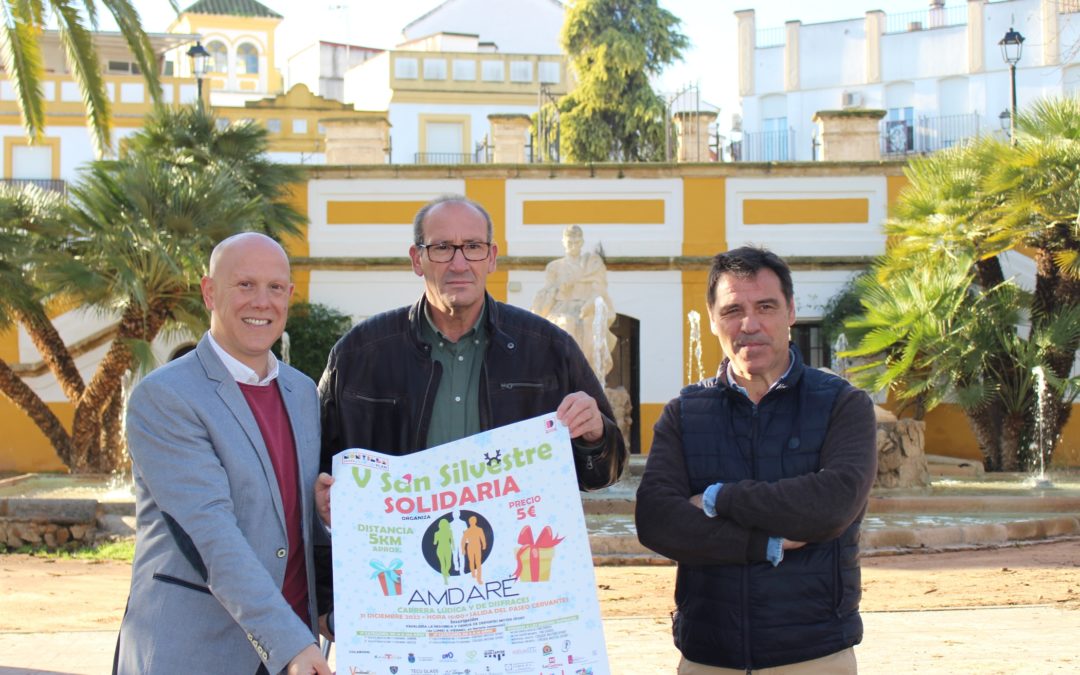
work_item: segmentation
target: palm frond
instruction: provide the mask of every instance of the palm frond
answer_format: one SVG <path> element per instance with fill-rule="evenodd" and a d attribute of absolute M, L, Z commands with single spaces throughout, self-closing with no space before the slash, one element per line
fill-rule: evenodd
<path fill-rule="evenodd" d="M 111 153 L 111 106 L 92 34 L 83 24 L 78 11 L 69 0 L 51 0 L 57 18 L 60 40 L 72 72 L 72 77 L 80 87 L 96 155 L 101 157 Z"/>
<path fill-rule="evenodd" d="M 40 46 L 41 22 L 35 22 L 31 12 L 28 16 L 24 5 L 4 3 L 5 15 L 3 24 L 0 28 L 0 55 L 6 74 L 14 88 L 16 101 L 19 107 L 24 129 L 28 137 L 34 140 L 40 140 L 45 126 L 42 81 L 44 62 Z"/>

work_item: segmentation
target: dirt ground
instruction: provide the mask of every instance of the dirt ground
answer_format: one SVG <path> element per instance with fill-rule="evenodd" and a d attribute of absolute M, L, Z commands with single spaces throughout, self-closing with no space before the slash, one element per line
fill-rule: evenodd
<path fill-rule="evenodd" d="M 995 549 L 870 557 L 863 560 L 863 608 L 866 612 L 1038 605 L 1080 610 L 1080 539 Z M 118 626 L 127 596 L 130 568 L 127 563 L 40 559 L 24 555 L 0 555 L 0 632 L 41 632 L 107 630 Z M 669 566 L 614 566 L 595 569 L 603 618 L 666 618 L 671 610 L 675 567 Z"/>

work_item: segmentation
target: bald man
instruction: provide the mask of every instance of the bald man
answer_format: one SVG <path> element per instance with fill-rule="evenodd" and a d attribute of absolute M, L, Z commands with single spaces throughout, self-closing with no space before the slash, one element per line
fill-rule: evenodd
<path fill-rule="evenodd" d="M 195 350 L 149 374 L 133 391 L 128 405 L 127 437 L 136 489 L 137 540 L 129 600 L 118 641 L 114 673 L 156 673 L 330 674 L 318 645 L 313 539 L 326 534 L 314 519 L 312 490 L 319 465 L 320 437 L 317 394 L 312 380 L 276 359 L 269 349 L 283 332 L 293 287 L 287 255 L 277 242 L 259 233 L 242 233 L 221 241 L 211 254 L 208 275 L 201 280 L 202 297 L 211 314 L 210 328 Z"/>

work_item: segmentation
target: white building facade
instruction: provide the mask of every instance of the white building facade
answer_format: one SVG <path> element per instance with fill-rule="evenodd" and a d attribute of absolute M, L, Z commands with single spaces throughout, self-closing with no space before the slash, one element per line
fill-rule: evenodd
<path fill-rule="evenodd" d="M 886 110 L 881 126 L 883 155 L 898 157 L 937 150 L 978 135 L 1007 133 L 1011 95 L 1011 76 L 999 43 L 1011 29 L 1024 36 L 1022 56 L 1016 67 L 1016 90 L 1019 109 L 1041 98 L 1080 92 L 1080 3 L 1069 0 L 970 0 L 946 6 L 943 1 L 932 1 L 927 11 L 890 16 L 881 10 L 868 11 L 864 17 L 817 24 L 788 21 L 782 29 L 757 30 L 753 9 L 737 12 L 739 48 L 739 85 L 742 102 L 743 138 L 737 158 L 746 161 L 807 161 L 820 158 L 818 129 L 812 118 L 817 111 L 862 108 Z"/>

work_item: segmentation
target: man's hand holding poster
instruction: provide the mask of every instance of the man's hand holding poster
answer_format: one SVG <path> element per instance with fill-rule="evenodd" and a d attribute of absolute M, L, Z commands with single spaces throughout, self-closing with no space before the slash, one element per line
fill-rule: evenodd
<path fill-rule="evenodd" d="M 609 673 L 590 552 L 568 432 L 551 413 L 399 458 L 363 450 L 347 450 L 335 456 L 333 486 L 335 611 L 337 672 L 442 675 L 473 673 L 551 673 L 555 675 L 599 675 Z"/>

